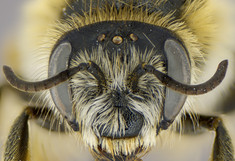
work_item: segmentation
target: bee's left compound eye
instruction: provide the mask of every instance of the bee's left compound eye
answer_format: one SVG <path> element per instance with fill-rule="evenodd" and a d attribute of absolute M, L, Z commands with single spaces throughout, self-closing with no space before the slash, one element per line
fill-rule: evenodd
<path fill-rule="evenodd" d="M 165 41 L 164 47 L 164 51 L 168 60 L 168 70 L 167 75 L 182 83 L 189 84 L 190 84 L 191 78 L 191 73 L 190 69 L 191 69 L 190 61 L 188 57 L 188 54 L 184 47 L 177 41 L 172 39 L 169 39 Z M 176 92 L 169 88 L 167 88 L 166 91 L 165 106 L 164 104 L 163 122 L 173 122 L 176 116 L 177 116 L 185 102 L 187 96 Z M 166 126 L 167 129 L 167 125 L 163 125 L 161 126 Z"/>
<path fill-rule="evenodd" d="M 134 91 L 138 91 L 138 82 L 140 77 L 146 73 L 150 73 L 156 76 L 166 87 L 166 93 L 162 116 L 160 123 L 160 127 L 157 128 L 167 129 L 175 119 L 181 110 L 185 102 L 187 95 L 195 95 L 204 94 L 212 90 L 221 83 L 225 76 L 228 64 L 227 60 L 222 61 L 218 66 L 216 73 L 206 82 L 198 85 L 190 85 L 191 74 L 190 71 L 190 62 L 188 56 L 188 54 L 182 44 L 176 40 L 170 38 L 165 41 L 164 48 L 164 53 L 167 59 L 167 75 L 157 70 L 152 65 L 140 64 L 135 68 L 130 77 L 129 84 L 130 88 Z"/>

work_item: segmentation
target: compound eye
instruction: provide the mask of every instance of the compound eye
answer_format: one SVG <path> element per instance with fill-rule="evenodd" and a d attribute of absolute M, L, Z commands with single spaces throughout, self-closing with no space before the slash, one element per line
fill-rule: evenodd
<path fill-rule="evenodd" d="M 57 108 L 64 117 L 71 121 L 74 119 L 74 116 L 72 116 L 72 105 L 71 96 L 68 86 L 69 88 L 69 84 L 68 81 L 65 82 L 57 86 L 50 89 L 51 96 Z M 48 74 L 50 74 L 47 76 L 51 77 L 67 69 L 68 67 L 68 63 L 69 57 L 71 53 L 72 49 L 72 47 L 70 43 L 66 41 L 59 44 L 53 51 L 50 58 Z"/>
<path fill-rule="evenodd" d="M 191 79 L 191 75 L 190 70 L 191 69 L 190 65 L 190 61 L 188 57 L 188 54 L 184 47 L 181 43 L 176 40 L 172 39 L 167 39 L 165 42 L 164 47 L 164 51 L 167 58 L 167 66 L 168 72 L 167 70 L 167 75 L 176 80 L 182 83 L 186 84 L 190 84 Z M 165 104 L 164 107 L 163 122 L 172 122 L 181 110 L 186 100 L 187 96 L 179 93 L 167 87 L 166 92 Z"/>
<path fill-rule="evenodd" d="M 75 118 L 73 110 L 72 96 L 70 87 L 69 82 L 67 79 L 66 81 L 50 89 L 51 96 L 57 108 L 64 117 L 65 118 L 70 122 L 74 122 Z M 68 70 L 72 73 L 73 68 L 69 68 L 68 63 L 69 65 L 69 60 L 71 55 L 72 49 L 72 45 L 67 41 L 60 43 L 53 51 L 50 58 L 49 67 L 49 77 L 54 77 L 52 76 L 56 75 L 61 72 Z M 80 63 L 77 67 L 73 67 L 77 73 L 79 70 L 83 70 L 90 73 L 91 74 L 97 79 L 98 83 L 98 94 L 102 94 L 103 90 L 103 89 L 106 85 L 106 81 L 104 73 L 102 71 L 97 64 L 91 61 L 87 62 Z M 75 68 L 79 68 L 77 72 Z"/>

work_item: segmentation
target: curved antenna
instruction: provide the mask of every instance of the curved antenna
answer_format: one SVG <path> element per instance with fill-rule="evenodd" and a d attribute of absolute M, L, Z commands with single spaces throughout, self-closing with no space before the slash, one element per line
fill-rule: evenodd
<path fill-rule="evenodd" d="M 17 89 L 24 92 L 36 92 L 48 89 L 53 87 L 67 80 L 73 76 L 75 74 L 80 71 L 88 70 L 92 63 L 81 63 L 76 67 L 69 69 L 63 71 L 52 77 L 45 80 L 40 81 L 36 82 L 31 82 L 25 81 L 22 79 L 18 78 L 11 68 L 7 66 L 3 66 L 3 71 L 7 80 L 11 85 L 12 86 Z"/>
<path fill-rule="evenodd" d="M 189 85 L 181 83 L 177 81 L 165 74 L 155 69 L 153 66 L 149 65 L 144 65 L 143 63 L 142 67 L 145 71 L 145 72 L 153 74 L 167 87 L 176 91 L 183 94 L 190 95 L 197 95 L 204 94 L 212 90 L 218 86 L 221 83 L 225 76 L 227 70 L 228 64 L 228 60 L 223 60 L 223 61 L 219 63 L 216 73 L 207 81 L 201 84 L 195 85 Z"/>

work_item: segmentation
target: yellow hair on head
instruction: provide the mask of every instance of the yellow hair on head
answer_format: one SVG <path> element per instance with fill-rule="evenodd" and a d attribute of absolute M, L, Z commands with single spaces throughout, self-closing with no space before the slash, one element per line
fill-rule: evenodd
<path fill-rule="evenodd" d="M 214 17 L 216 13 L 212 4 L 211 0 L 187 0 L 182 9 L 181 19 L 173 20 L 172 13 L 163 16 L 161 11 L 155 12 L 149 14 L 147 9 L 143 8 L 147 6 L 143 3 L 141 7 L 137 7 L 133 6 L 132 1 L 124 7 L 117 11 L 114 4 L 112 5 L 107 5 L 101 9 L 97 7 L 95 8 L 90 7 L 90 12 L 84 12 L 84 15 L 80 15 L 76 13 L 71 14 L 67 20 L 61 19 L 63 9 L 70 3 L 63 0 L 37 0 L 26 8 L 26 20 L 29 21 L 25 26 L 25 30 L 20 41 L 24 43 L 24 45 L 20 45 L 23 49 L 22 53 L 27 55 L 21 58 L 25 60 L 30 55 L 38 55 L 38 57 L 44 57 L 44 60 L 48 60 L 51 51 L 57 40 L 63 35 L 71 30 L 78 29 L 83 26 L 104 21 L 138 21 L 166 28 L 177 34 L 183 41 L 189 52 L 192 63 L 192 68 L 193 82 L 195 82 L 195 78 L 198 70 L 198 68 L 194 68 L 196 64 L 200 64 L 204 63 L 205 54 L 213 42 L 216 27 Z M 47 64 L 42 65 L 43 62 L 37 63 L 39 59 L 34 56 L 35 62 L 41 67 L 37 69 L 36 76 L 44 72 L 46 73 L 39 77 L 44 79 L 47 75 Z M 158 6 L 161 4 L 166 2 L 166 0 L 157 0 L 154 4 L 153 8 Z M 34 49 L 40 49 L 40 51 L 36 51 Z M 32 62 L 32 58 L 28 59 Z"/>
<path fill-rule="evenodd" d="M 200 0 L 191 2 L 191 0 L 187 0 L 186 4 L 183 7 L 184 9 L 180 18 L 182 19 L 174 20 L 171 13 L 163 16 L 162 12 L 154 12 L 149 15 L 148 10 L 144 10 L 144 6 L 139 8 L 133 7 L 132 4 L 127 5 L 118 11 L 117 10 L 114 5 L 108 5 L 101 9 L 97 7 L 98 8 L 90 8 L 90 12 L 85 12 L 83 16 L 76 13 L 73 13 L 67 20 L 61 19 L 57 19 L 57 23 L 56 23 L 48 30 L 47 37 L 45 41 L 44 45 L 39 46 L 47 49 L 42 52 L 38 52 L 41 56 L 45 54 L 48 60 L 51 51 L 56 42 L 61 36 L 70 31 L 75 29 L 79 30 L 80 27 L 91 24 L 104 21 L 137 21 L 163 27 L 168 29 L 172 31 L 178 35 L 183 41 L 190 55 L 192 67 L 192 79 L 194 83 L 195 77 L 197 73 L 198 69 L 195 64 L 203 64 L 204 62 L 205 54 L 213 42 L 214 35 L 216 26 L 212 17 L 216 14 L 212 8 L 211 10 L 211 5 L 210 1 L 204 1 Z M 55 21 L 56 14 L 51 16 Z M 39 24 L 38 31 L 42 29 Z M 155 5 L 160 5 L 157 2 Z M 165 2 L 163 1 L 156 1 L 158 2 Z M 43 27 L 46 25 L 42 23 Z"/>
<path fill-rule="evenodd" d="M 196 0 L 198 1 L 187 0 L 182 11 L 182 20 L 186 23 L 188 28 L 190 28 L 192 32 L 196 35 L 198 40 L 203 46 L 203 48 L 208 49 L 208 45 L 215 41 L 214 39 L 217 38 L 214 36 L 218 33 L 216 31 L 218 23 L 218 22 L 215 21 L 219 21 L 215 6 L 214 6 L 212 1 L 210 0 Z"/>

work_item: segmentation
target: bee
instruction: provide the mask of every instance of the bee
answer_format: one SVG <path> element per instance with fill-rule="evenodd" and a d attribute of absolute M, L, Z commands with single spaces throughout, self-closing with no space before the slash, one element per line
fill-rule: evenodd
<path fill-rule="evenodd" d="M 7 81 L 16 93 L 27 103 L 12 125 L 6 140 L 3 157 L 5 161 L 12 161 L 19 160 L 23 161 L 34 160 L 32 147 L 37 143 L 31 142 L 38 134 L 30 130 L 30 123 L 41 127 L 40 131 L 47 130 L 51 133 L 73 136 L 75 141 L 79 139 L 89 150 L 95 160 L 102 161 L 138 161 L 164 138 L 169 138 L 173 132 L 193 135 L 208 130 L 215 131 L 215 137 L 211 157 L 212 161 L 234 161 L 234 152 L 231 138 L 220 114 L 213 111 L 218 107 L 219 97 L 223 89 L 228 89 L 225 101 L 231 104 L 229 110 L 233 109 L 233 100 L 228 98 L 234 96 L 234 77 L 230 70 L 234 67 L 234 52 L 231 44 L 235 42 L 225 32 L 228 22 L 223 18 L 225 11 L 219 2 L 211 0 L 103 0 L 36 0 L 26 8 L 25 21 L 17 47 L 17 53 L 20 57 L 21 62 L 18 71 L 8 66 L 3 66 L 3 71 Z M 211 110 L 206 115 L 197 111 L 204 108 Z M 46 154 L 45 147 L 37 141 Z M 225 53 L 217 53 L 226 47 Z M 212 98 L 212 103 L 205 100 Z M 38 156 L 43 160 L 48 157 Z M 221 107 L 226 106 L 222 102 Z"/>

